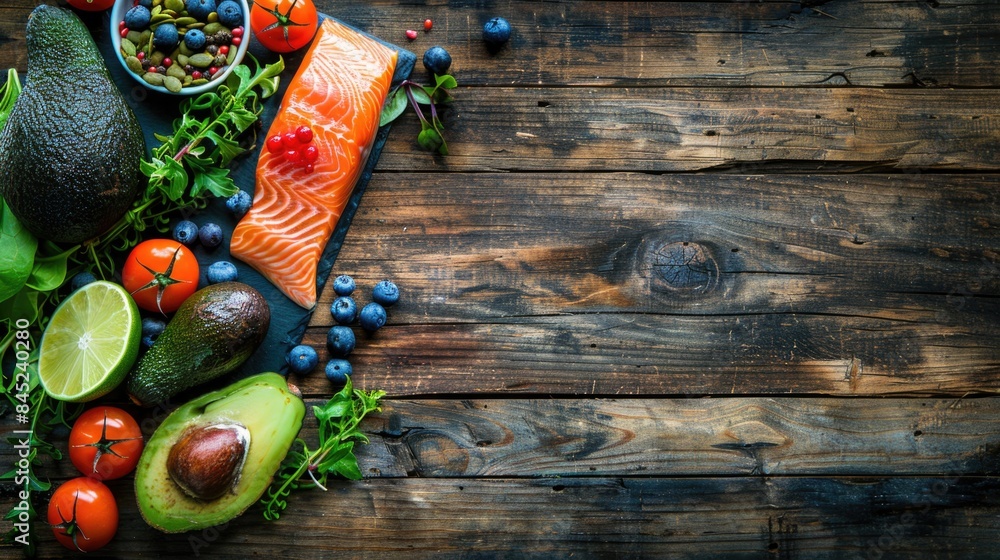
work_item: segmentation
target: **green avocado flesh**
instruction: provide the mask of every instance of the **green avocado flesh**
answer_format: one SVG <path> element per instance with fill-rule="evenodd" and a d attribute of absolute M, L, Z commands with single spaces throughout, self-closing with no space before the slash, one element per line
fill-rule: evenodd
<path fill-rule="evenodd" d="M 149 525 L 167 533 L 176 533 L 219 525 L 237 517 L 262 496 L 299 432 L 305 412 L 305 406 L 301 399 L 289 391 L 285 379 L 277 373 L 263 373 L 239 381 L 225 388 L 202 396 L 180 407 L 169 415 L 150 438 L 141 456 L 135 475 L 135 492 L 141 514 Z M 249 450 L 237 487 L 218 498 L 206 501 L 193 498 L 184 493 L 168 474 L 167 458 L 174 443 L 190 427 L 236 422 L 243 425 L 251 432 Z"/>

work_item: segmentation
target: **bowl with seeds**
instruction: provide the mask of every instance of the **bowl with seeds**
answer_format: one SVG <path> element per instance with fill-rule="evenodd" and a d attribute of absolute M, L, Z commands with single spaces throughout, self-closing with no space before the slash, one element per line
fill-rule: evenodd
<path fill-rule="evenodd" d="M 121 64 L 137 82 L 151 90 L 172 95 L 195 95 L 212 89 L 224 82 L 229 74 L 240 64 L 246 53 L 250 39 L 250 7 L 247 0 L 117 0 L 111 11 L 111 33 L 112 45 Z"/>

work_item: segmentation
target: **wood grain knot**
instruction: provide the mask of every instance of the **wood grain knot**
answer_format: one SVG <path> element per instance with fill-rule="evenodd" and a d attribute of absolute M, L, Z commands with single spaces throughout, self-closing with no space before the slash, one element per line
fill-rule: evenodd
<path fill-rule="evenodd" d="M 719 275 L 719 266 L 710 249 L 700 243 L 684 241 L 674 241 L 660 244 L 652 247 L 648 256 L 651 267 L 657 281 L 654 285 L 664 290 L 694 294 L 703 294 L 711 292 L 718 285 Z"/>

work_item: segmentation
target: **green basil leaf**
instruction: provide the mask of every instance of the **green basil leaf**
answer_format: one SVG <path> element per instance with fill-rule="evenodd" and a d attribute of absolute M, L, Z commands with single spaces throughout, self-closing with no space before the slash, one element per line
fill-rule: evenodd
<path fill-rule="evenodd" d="M 407 106 L 407 98 L 402 88 L 398 88 L 391 94 L 384 107 L 380 117 L 380 127 L 390 123 L 403 114 Z"/>
<path fill-rule="evenodd" d="M 0 250 L 0 301 L 6 300 L 20 291 L 25 284 L 31 272 L 37 246 L 37 240 L 17 219 L 1 197 L 0 200 Z"/>

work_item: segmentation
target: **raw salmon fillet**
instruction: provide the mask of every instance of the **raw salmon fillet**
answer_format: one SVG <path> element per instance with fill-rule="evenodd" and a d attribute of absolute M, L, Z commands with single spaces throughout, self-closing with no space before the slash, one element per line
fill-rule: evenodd
<path fill-rule="evenodd" d="M 331 19 L 325 19 L 288 88 L 266 137 L 292 131 L 303 124 L 313 129 L 313 142 L 320 154 L 312 173 L 306 173 L 302 167 L 264 149 L 258 159 L 253 205 L 234 230 L 231 240 L 231 254 L 257 270 L 295 303 L 307 309 L 314 308 L 317 298 L 317 266 L 322 253 L 348 201 L 352 190 L 364 167 L 377 133 L 382 106 L 390 89 L 398 52 Z"/>

